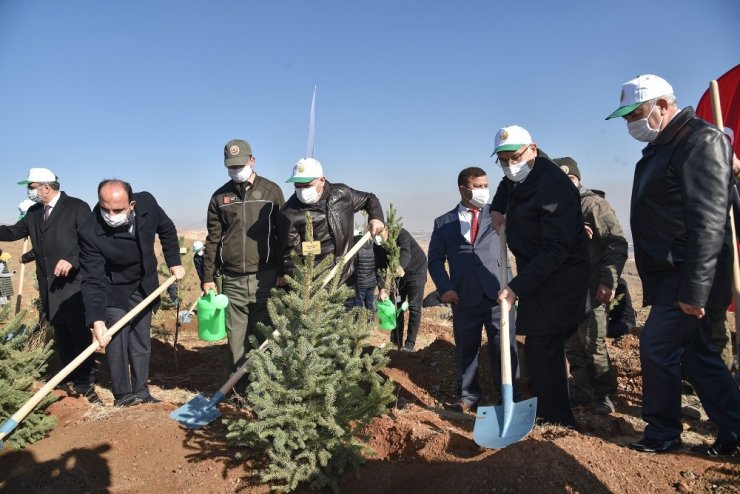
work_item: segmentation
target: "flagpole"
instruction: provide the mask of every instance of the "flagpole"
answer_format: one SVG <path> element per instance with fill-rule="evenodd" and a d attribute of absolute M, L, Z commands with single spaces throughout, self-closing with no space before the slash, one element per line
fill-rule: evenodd
<path fill-rule="evenodd" d="M 737 236 L 736 227 L 734 219 L 732 199 L 729 211 L 730 225 L 731 225 L 733 260 L 733 278 L 732 289 L 735 319 L 735 347 L 740 349 L 740 260 L 738 255 Z M 724 126 L 721 108 L 719 89 L 716 79 L 710 82 L 710 91 L 714 117 L 715 125 L 724 133 Z M 736 372 L 740 374 L 740 353 L 736 358 L 736 363 L 738 367 Z"/>

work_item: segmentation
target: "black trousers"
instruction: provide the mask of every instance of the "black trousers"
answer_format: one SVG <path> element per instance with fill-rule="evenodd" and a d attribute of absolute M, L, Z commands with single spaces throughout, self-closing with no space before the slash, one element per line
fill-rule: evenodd
<path fill-rule="evenodd" d="M 710 420 L 719 427 L 718 439 L 729 442 L 740 440 L 740 391 L 716 349 L 710 344 L 711 322 L 710 317 L 698 318 L 684 314 L 677 306 L 653 306 L 641 334 L 640 345 L 640 355 L 643 377 L 643 402 L 642 417 L 648 424 L 645 430 L 645 437 L 658 440 L 670 440 L 678 438 L 682 430 L 681 415 L 681 382 L 682 370 L 693 386 Z"/>
<path fill-rule="evenodd" d="M 482 337 L 482 328 L 487 332 L 489 358 L 494 385 L 500 390 L 501 378 L 500 349 L 499 339 L 500 319 L 500 307 L 496 301 L 484 298 L 481 303 L 473 307 L 458 309 L 453 304 L 453 332 L 456 350 L 457 390 L 461 400 L 469 404 L 476 404 L 481 396 L 481 390 L 479 382 L 479 356 Z M 509 320 L 510 353 L 514 396 L 517 400 L 519 385 L 519 373 L 518 358 L 515 334 L 514 311 L 511 310 Z"/>
<path fill-rule="evenodd" d="M 63 365 L 66 366 L 85 350 L 92 342 L 92 334 L 89 328 L 86 326 L 84 321 L 68 324 L 57 324 L 53 325 L 55 342 L 54 344 Z M 92 355 L 81 363 L 69 376 L 73 384 L 81 386 L 88 385 L 92 385 L 95 381 L 95 361 Z"/>
<path fill-rule="evenodd" d="M 402 302 L 408 298 L 409 308 L 408 329 L 406 335 L 406 343 L 413 345 L 415 344 L 421 320 L 424 287 L 427 279 L 427 273 L 425 269 L 422 274 L 401 278 L 399 285 L 399 295 Z M 403 342 L 405 321 L 405 313 L 401 312 L 397 319 L 396 329 L 391 332 L 393 338 L 399 342 Z"/>
<path fill-rule="evenodd" d="M 539 336 L 527 335 L 525 342 L 525 356 L 529 373 L 529 383 L 531 391 L 537 398 L 537 416 L 546 422 L 571 427 L 576 425 L 570 405 L 566 367 L 565 350 L 565 337 L 576 330 L 575 326 L 571 331 L 557 334 Z"/>
<path fill-rule="evenodd" d="M 151 349 L 151 342 L 150 329 L 152 314 L 151 309 L 147 308 L 142 311 L 115 334 L 105 351 L 111 380 L 111 389 L 115 398 L 119 399 L 130 393 L 144 399 L 150 396 L 147 383 L 149 372 Z M 117 307 L 107 307 L 107 324 L 109 328 L 123 317 L 129 311 Z M 139 303 L 144 298 L 140 290 L 136 290 L 129 300 L 129 310 Z"/>

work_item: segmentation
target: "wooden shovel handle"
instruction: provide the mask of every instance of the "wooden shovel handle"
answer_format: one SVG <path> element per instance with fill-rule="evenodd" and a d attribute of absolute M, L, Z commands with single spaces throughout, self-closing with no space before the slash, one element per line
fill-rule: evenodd
<path fill-rule="evenodd" d="M 83 352 L 61 370 L 30 398 L 9 420 L 17 424 L 21 422 L 44 398 L 56 386 L 94 352 L 100 347 L 99 342 L 95 339 Z M 112 336 L 117 332 L 156 298 L 170 285 L 177 279 L 173 274 L 153 292 L 127 313 L 117 322 L 106 331 L 106 335 Z M 10 433 L 0 432 L 0 440 Z"/>
<path fill-rule="evenodd" d="M 512 385 L 510 345 L 509 328 L 509 316 L 510 308 L 507 300 L 503 299 L 500 303 L 500 321 L 499 336 L 502 385 Z M 508 287 L 508 260 L 505 228 L 501 228 L 499 233 L 500 241 L 499 258 L 500 274 L 499 278 L 502 285 L 502 289 Z"/>
<path fill-rule="evenodd" d="M 246 365 L 243 365 L 235 371 L 231 375 L 224 385 L 219 390 L 222 394 L 226 395 L 246 372 Z M 371 237 L 369 230 L 358 241 L 343 257 L 344 263 L 348 262 Z M 332 269 L 328 275 L 322 280 L 321 289 L 329 283 L 336 273 L 339 266 L 337 263 Z M 271 340 L 280 336 L 279 331 L 275 330 L 272 334 L 272 338 L 266 340 L 260 345 L 259 350 L 264 350 L 268 345 Z"/>

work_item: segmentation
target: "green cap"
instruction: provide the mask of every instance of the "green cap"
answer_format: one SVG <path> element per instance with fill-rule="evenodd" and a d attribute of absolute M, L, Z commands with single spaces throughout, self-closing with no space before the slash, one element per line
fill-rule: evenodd
<path fill-rule="evenodd" d="M 248 164 L 252 156 L 252 152 L 250 144 L 244 140 L 235 139 L 230 141 L 225 145 L 224 152 L 224 163 L 226 167 L 231 167 L 244 166 Z"/>

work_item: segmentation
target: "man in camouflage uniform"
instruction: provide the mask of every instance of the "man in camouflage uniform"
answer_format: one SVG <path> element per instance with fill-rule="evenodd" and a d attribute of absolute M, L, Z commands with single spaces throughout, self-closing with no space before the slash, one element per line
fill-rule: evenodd
<path fill-rule="evenodd" d="M 591 262 L 591 276 L 589 292 L 591 297 L 592 313 L 580 324 L 577 332 L 572 334 L 566 341 L 566 353 L 574 383 L 571 392 L 571 400 L 573 405 L 586 404 L 594 400 L 594 413 L 606 415 L 615 411 L 611 396 L 617 389 L 616 373 L 610 361 L 605 340 L 607 334 L 609 303 L 613 300 L 619 279 L 628 255 L 628 243 L 614 211 L 604 197 L 604 192 L 587 189 L 580 183 L 581 175 L 576 162 L 571 158 L 565 157 L 553 160 L 568 176 L 580 192 L 582 212 L 589 239 L 589 255 Z"/>

